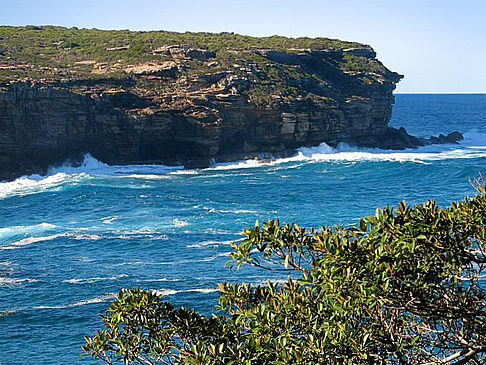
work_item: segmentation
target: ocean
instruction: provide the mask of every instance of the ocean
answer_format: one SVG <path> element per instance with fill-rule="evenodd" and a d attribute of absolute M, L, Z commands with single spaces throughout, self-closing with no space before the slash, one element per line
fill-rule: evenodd
<path fill-rule="evenodd" d="M 309 227 L 356 224 L 361 216 L 374 214 L 376 207 L 395 206 L 404 198 L 409 205 L 433 199 L 443 206 L 475 192 L 468 180 L 486 172 L 486 95 L 414 95 L 398 94 L 390 125 L 406 128 L 409 133 L 424 137 L 459 130 L 466 138 L 459 144 L 436 145 L 402 151 L 358 149 L 343 145 L 333 149 L 324 144 L 317 147 L 300 149 L 297 156 L 264 163 L 245 161 L 216 165 L 208 169 L 192 170 L 150 165 L 109 166 L 87 155 L 81 167 L 66 166 L 50 170 L 48 176 L 27 176 L 8 182 L 0 182 L 0 364 L 64 364 L 97 362 L 82 354 L 83 336 L 92 335 L 102 322 L 96 315 L 105 311 L 113 294 L 125 287 L 138 287 L 159 291 L 166 300 L 207 313 L 214 308 L 218 295 L 216 283 L 225 281 L 263 283 L 267 280 L 285 280 L 284 274 L 262 271 L 248 266 L 234 272 L 224 267 L 231 242 L 241 239 L 241 231 L 259 221 L 275 218 Z"/>

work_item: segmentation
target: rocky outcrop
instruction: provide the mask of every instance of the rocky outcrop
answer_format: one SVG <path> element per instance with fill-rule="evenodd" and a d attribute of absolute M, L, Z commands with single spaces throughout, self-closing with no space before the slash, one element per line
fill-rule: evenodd
<path fill-rule="evenodd" d="M 460 135 L 441 136 L 427 140 L 411 136 L 402 129 L 391 129 L 388 125 L 394 100 L 392 92 L 402 76 L 388 70 L 375 58 L 376 54 L 369 46 L 337 49 L 298 49 L 286 50 L 259 48 L 234 51 L 228 49 L 221 57 L 216 51 L 184 45 L 172 44 L 149 49 L 154 59 L 150 62 L 125 64 L 104 62 L 102 74 L 97 60 L 77 60 L 75 67 L 93 67 L 92 74 L 105 76 L 84 78 L 70 74 L 65 70 L 50 69 L 50 79 L 11 80 L 0 85 L 0 179 L 9 179 L 25 174 L 44 172 L 50 166 L 69 160 L 79 160 L 86 152 L 108 164 L 156 163 L 192 167 L 206 167 L 213 161 L 224 161 L 255 157 L 264 154 L 279 156 L 291 154 L 299 147 L 317 145 L 323 142 L 333 146 L 343 142 L 359 146 L 400 149 L 432 143 L 454 142 L 460 139 Z M 29 70 L 36 70 L 34 66 L 25 67 Z"/>

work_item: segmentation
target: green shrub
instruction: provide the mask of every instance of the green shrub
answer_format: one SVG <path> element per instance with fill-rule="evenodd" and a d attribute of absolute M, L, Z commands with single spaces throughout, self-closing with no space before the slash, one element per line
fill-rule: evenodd
<path fill-rule="evenodd" d="M 152 364 L 158 363 L 205 364 L 281 364 L 450 363 L 482 362 L 486 351 L 486 305 L 484 281 L 486 262 L 486 190 L 480 186 L 477 195 L 442 210 L 432 200 L 413 207 L 400 203 L 397 209 L 377 209 L 376 215 L 361 219 L 357 227 L 306 229 L 293 224 L 283 225 L 274 219 L 244 231 L 246 240 L 234 245 L 229 266 L 238 268 L 243 264 L 298 273 L 299 279 L 288 279 L 284 285 L 269 283 L 263 286 L 221 283 L 219 303 L 215 314 L 205 316 L 184 308 L 177 309 L 152 292 L 135 289 L 123 289 L 102 318 L 105 328 L 86 340 L 85 353 L 110 363 L 116 360 Z"/>

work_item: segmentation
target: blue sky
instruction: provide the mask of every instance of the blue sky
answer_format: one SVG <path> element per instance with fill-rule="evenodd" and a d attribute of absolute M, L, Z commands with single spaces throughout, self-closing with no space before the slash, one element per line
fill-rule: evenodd
<path fill-rule="evenodd" d="M 486 0 L 302 0 L 298 1 L 276 0 L 171 0 L 76 0 L 49 0 L 0 0 L 0 25 L 46 24 L 106 29 L 195 31 L 221 32 L 228 31 L 257 36 L 276 34 L 295 37 L 300 36 L 337 38 L 370 44 L 377 51 L 379 59 L 389 68 L 405 75 L 405 79 L 398 85 L 397 92 L 486 92 Z"/>

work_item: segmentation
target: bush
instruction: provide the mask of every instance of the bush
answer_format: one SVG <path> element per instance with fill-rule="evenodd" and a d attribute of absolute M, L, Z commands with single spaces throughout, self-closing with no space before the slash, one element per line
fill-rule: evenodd
<path fill-rule="evenodd" d="M 277 219 L 244 231 L 246 239 L 232 248 L 230 266 L 238 268 L 244 264 L 296 272 L 299 277 L 280 286 L 270 282 L 263 286 L 240 284 L 220 284 L 220 297 L 216 313 L 206 316 L 184 308 L 175 308 L 154 293 L 137 289 L 123 289 L 103 317 L 104 329 L 85 341 L 84 352 L 109 363 L 116 360 L 152 364 L 158 363 L 209 364 L 277 364 L 452 363 L 479 363 L 486 358 L 486 307 L 484 277 L 486 262 L 486 190 L 479 185 L 477 195 L 442 210 L 432 201 L 410 207 L 401 202 L 397 209 L 378 209 L 375 216 L 362 218 L 357 227 L 306 229 L 293 224 L 283 226 Z"/>

